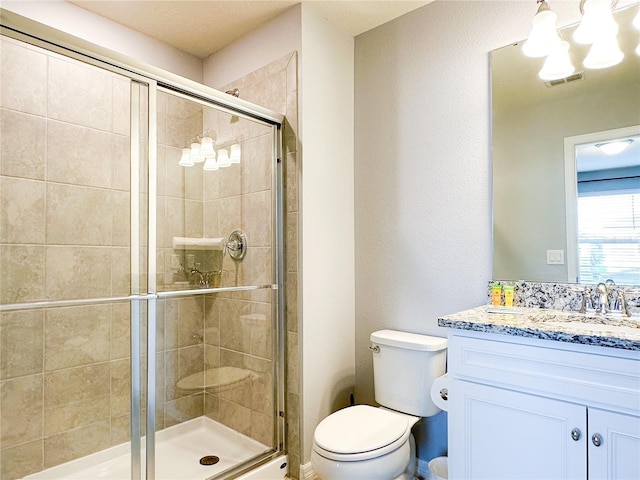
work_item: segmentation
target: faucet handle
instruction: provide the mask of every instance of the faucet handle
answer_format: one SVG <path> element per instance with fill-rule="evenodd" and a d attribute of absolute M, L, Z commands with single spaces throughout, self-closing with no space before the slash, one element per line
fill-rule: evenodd
<path fill-rule="evenodd" d="M 581 307 L 579 311 L 581 313 L 586 313 L 587 309 L 590 308 L 594 308 L 593 305 L 593 300 L 592 296 L 593 290 L 589 287 L 585 287 L 583 291 L 582 303 Z"/>

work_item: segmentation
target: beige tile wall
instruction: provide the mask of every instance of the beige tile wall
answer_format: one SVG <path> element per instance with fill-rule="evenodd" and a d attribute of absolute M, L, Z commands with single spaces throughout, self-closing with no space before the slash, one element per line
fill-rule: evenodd
<path fill-rule="evenodd" d="M 0 77 L 0 286 L 0 302 L 6 304 L 48 300 L 99 298 L 130 294 L 129 213 L 130 80 L 3 37 Z M 0 315 L 0 479 L 14 479 L 121 442 L 128 427 L 129 308 L 127 304 L 97 305 L 4 312 Z"/>
<path fill-rule="evenodd" d="M 130 294 L 129 254 L 129 80 L 11 40 L 3 40 L 0 97 L 0 205 L 0 301 L 5 304 L 47 300 L 97 298 Z M 128 440 L 130 395 L 129 306 L 124 303 L 4 312 L 0 316 L 0 479 L 14 479 Z M 158 95 L 158 119 L 157 282 L 160 289 L 169 290 L 180 277 L 173 271 L 171 241 L 173 236 L 200 236 L 225 237 L 237 227 L 247 232 L 250 247 L 246 260 L 238 264 L 224 257 L 222 285 L 269 284 L 271 268 L 271 129 L 217 113 L 170 95 Z M 158 301 L 157 329 L 156 416 L 159 429 L 206 414 L 270 446 L 273 438 L 272 317 L 270 289 L 245 293 L 173 299 Z M 207 123 L 221 135 L 240 136 L 243 149 L 243 164 L 213 173 L 177 166 L 181 147 Z M 245 98 L 296 118 L 295 55 L 289 55 L 244 80 Z M 288 248 L 287 265 L 290 367 L 288 433 L 292 463 L 296 461 L 297 421 L 296 248 Z M 205 368 L 231 366 L 251 372 L 250 380 L 234 388 L 185 391 L 177 387 L 178 381 Z M 297 243 L 297 176 L 290 173 L 295 169 L 295 128 L 287 124 L 287 242 Z"/>

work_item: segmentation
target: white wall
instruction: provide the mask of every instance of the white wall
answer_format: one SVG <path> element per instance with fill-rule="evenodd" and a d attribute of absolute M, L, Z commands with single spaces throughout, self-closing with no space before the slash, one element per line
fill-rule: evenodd
<path fill-rule="evenodd" d="M 239 39 L 205 59 L 203 69 L 203 78 L 205 84 L 214 88 L 219 88 L 232 82 L 266 65 L 295 50 L 299 52 L 301 48 L 301 7 L 298 5 L 293 7 L 251 33 Z"/>
<path fill-rule="evenodd" d="M 301 193 L 303 214 L 301 224 L 302 248 L 301 263 L 303 323 L 302 336 L 302 463 L 308 463 L 315 425 L 335 409 L 348 404 L 348 396 L 355 383 L 354 346 L 354 175 L 353 163 L 354 67 L 354 38 L 339 30 L 316 13 L 309 4 L 302 4 L 302 31 L 300 133 L 303 154 Z"/>
<path fill-rule="evenodd" d="M 4 0 L 0 3 L 2 8 L 13 12 L 100 46 L 140 61 L 199 82 L 202 82 L 202 61 L 198 58 L 183 52 L 175 48 L 125 27 L 100 16 L 60 0 L 39 1 L 35 0 Z"/>
<path fill-rule="evenodd" d="M 356 317 L 356 373 L 358 402 L 373 402 L 372 366 L 368 339 L 371 332 L 384 327 L 444 337 L 446 332 L 437 326 L 437 317 L 485 303 L 487 284 L 492 276 L 490 109 L 489 51 L 527 37 L 536 6 L 534 2 L 506 1 L 438 1 L 356 37 L 355 138 Z M 552 6 L 559 15 L 561 24 L 576 13 L 578 2 L 555 2 Z"/>

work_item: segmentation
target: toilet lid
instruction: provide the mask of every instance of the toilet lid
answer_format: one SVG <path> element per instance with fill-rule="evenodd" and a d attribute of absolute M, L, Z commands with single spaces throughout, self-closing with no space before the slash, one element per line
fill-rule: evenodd
<path fill-rule="evenodd" d="M 408 419 L 401 415 L 379 408 L 363 405 L 359 405 L 340 410 L 332 414 L 320 422 L 315 431 L 314 438 L 316 445 L 329 452 L 344 454 L 355 454 L 380 449 L 400 439 L 410 427 Z"/>

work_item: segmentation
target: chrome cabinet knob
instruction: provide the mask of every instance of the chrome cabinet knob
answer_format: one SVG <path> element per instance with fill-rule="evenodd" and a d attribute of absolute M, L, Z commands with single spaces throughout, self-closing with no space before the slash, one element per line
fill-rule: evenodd
<path fill-rule="evenodd" d="M 571 432 L 571 437 L 574 441 L 578 441 L 581 437 L 581 433 L 580 429 L 576 428 L 573 428 Z"/>
<path fill-rule="evenodd" d="M 594 446 L 598 447 L 602 445 L 602 438 L 600 434 L 596 433 L 592 435 L 592 442 Z"/>

